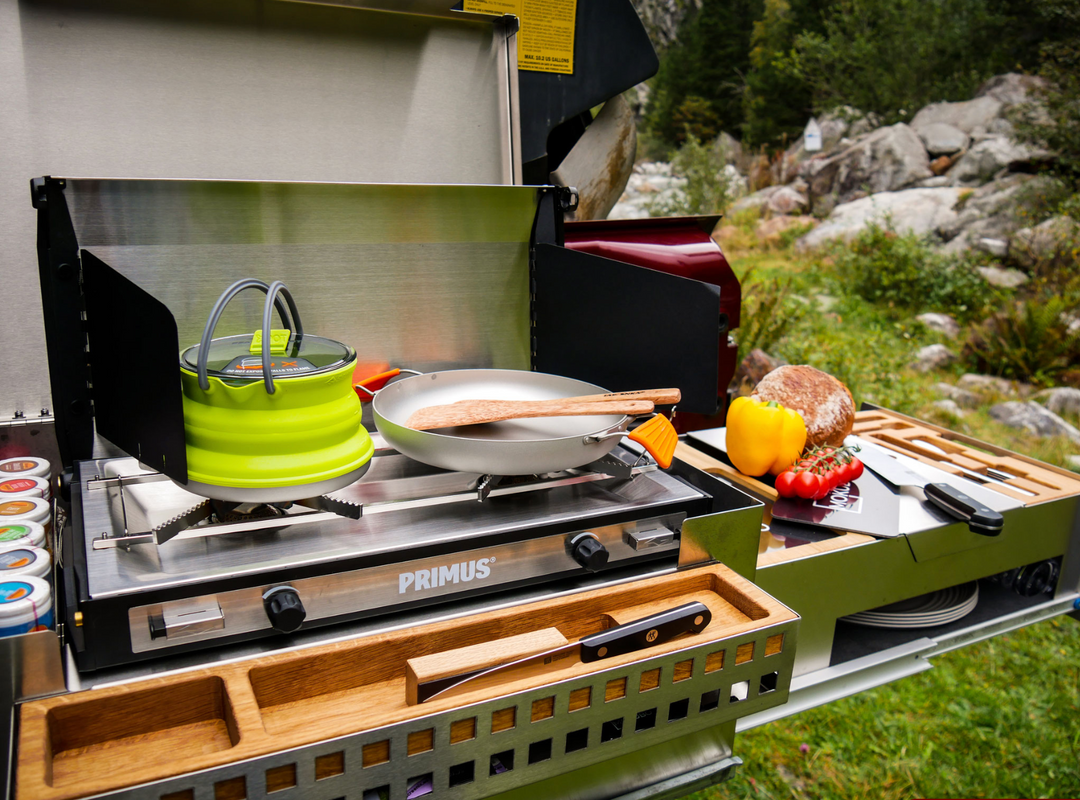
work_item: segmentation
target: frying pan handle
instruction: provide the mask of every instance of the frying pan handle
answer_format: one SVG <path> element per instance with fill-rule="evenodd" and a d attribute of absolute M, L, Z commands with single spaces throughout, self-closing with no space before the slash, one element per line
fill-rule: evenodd
<path fill-rule="evenodd" d="M 200 341 L 197 365 L 198 382 L 200 387 L 204 392 L 210 387 L 207 369 L 209 349 L 213 334 L 220 317 L 226 306 L 237 294 L 249 288 L 257 288 L 269 294 L 270 287 L 261 280 L 248 278 L 236 281 L 224 291 L 215 303 L 208 318 Z M 274 304 L 277 308 L 282 321 L 287 329 L 292 330 L 292 321 L 288 318 L 286 305 L 280 298 L 276 298 Z M 291 309 L 295 314 L 295 305 Z M 264 343 L 268 340 L 264 337 Z"/>
<path fill-rule="evenodd" d="M 658 413 L 647 422 L 630 432 L 616 431 L 584 438 L 585 443 L 589 444 L 615 437 L 627 436 L 632 440 L 642 445 L 647 452 L 653 457 L 661 468 L 668 469 L 671 465 L 678 439 L 678 435 L 668 418 Z"/>
<path fill-rule="evenodd" d="M 393 378 L 405 373 L 416 375 L 421 375 L 425 373 L 416 370 L 395 368 L 366 378 L 358 383 L 354 384 L 354 389 L 360 398 L 361 402 L 368 402 L 372 399 L 382 390 L 383 385 L 376 389 L 369 388 L 369 385 L 384 384 Z M 366 396 L 360 394 L 363 392 Z"/>
<path fill-rule="evenodd" d="M 262 331 L 261 354 L 264 382 L 267 393 L 271 395 L 276 392 L 272 375 L 270 328 L 273 309 L 278 299 L 279 294 L 284 298 L 288 306 L 291 318 L 294 321 L 297 335 L 303 335 L 303 329 L 296 305 L 290 292 L 282 281 L 278 280 L 270 284 L 267 291 L 267 297 L 264 305 L 262 321 Z"/>

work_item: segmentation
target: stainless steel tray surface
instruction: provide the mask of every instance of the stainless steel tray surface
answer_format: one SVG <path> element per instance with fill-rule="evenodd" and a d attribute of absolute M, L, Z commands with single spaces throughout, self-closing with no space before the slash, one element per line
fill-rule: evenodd
<path fill-rule="evenodd" d="M 381 513 L 356 520 L 336 518 L 270 531 L 171 541 L 159 546 L 146 544 L 124 549 L 93 550 L 93 540 L 106 531 L 122 533 L 124 525 L 118 487 L 86 488 L 97 475 L 136 474 L 141 470 L 134 458 L 85 462 L 79 466 L 90 597 L 97 598 L 284 567 L 325 563 L 356 556 L 400 553 L 398 560 L 414 559 L 414 548 L 455 541 L 467 544 L 497 534 L 511 534 L 539 527 L 571 526 L 618 512 L 643 517 L 652 509 L 701 499 L 705 495 L 676 478 L 658 471 L 608 485 L 587 484 L 552 488 L 526 494 L 489 498 L 485 503 L 465 502 Z M 395 454 L 376 456 L 367 477 L 334 495 L 356 503 L 370 504 L 428 496 L 434 493 L 464 493 L 474 489 L 479 475 L 440 471 Z M 186 495 L 193 503 L 202 499 L 166 481 L 129 487 L 123 491 L 158 492 L 179 507 Z M 125 503 L 130 527 L 140 523 L 130 517 L 134 502 Z"/>

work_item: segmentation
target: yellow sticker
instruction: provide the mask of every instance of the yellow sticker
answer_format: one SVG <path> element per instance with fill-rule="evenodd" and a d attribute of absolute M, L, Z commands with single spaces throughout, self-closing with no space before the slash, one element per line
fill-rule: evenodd
<path fill-rule="evenodd" d="M 521 13 L 521 4 L 522 0 L 464 0 L 463 10 L 467 12 L 495 15 L 507 14 L 520 17 Z"/>
<path fill-rule="evenodd" d="M 517 37 L 518 69 L 566 74 L 573 74 L 574 66 L 573 59 L 577 0 L 463 0 L 464 11 L 489 14 L 511 14 L 519 17 L 520 29 Z"/>

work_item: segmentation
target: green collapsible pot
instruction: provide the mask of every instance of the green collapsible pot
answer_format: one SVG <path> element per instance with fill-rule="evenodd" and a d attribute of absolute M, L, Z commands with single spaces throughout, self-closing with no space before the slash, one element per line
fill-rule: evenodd
<path fill-rule="evenodd" d="M 278 503 L 310 498 L 342 488 L 365 474 L 375 447 L 361 422 L 362 408 L 351 382 L 356 359 L 355 350 L 337 341 L 304 333 L 292 297 L 283 284 L 247 279 L 233 284 L 216 302 L 200 343 L 182 352 L 180 361 L 188 469 L 188 490 L 213 499 L 243 503 Z M 267 293 L 261 330 L 249 334 L 212 339 L 213 331 L 226 304 L 242 290 L 255 287 Z M 275 305 L 287 329 L 271 330 L 270 323 Z M 293 327 L 281 299 L 287 302 Z"/>

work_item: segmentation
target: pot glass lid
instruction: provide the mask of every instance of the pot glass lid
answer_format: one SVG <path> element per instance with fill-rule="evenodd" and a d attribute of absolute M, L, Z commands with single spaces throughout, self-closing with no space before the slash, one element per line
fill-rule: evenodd
<path fill-rule="evenodd" d="M 271 372 L 275 378 L 299 377 L 333 370 L 355 360 L 355 350 L 338 341 L 308 334 L 296 334 L 286 330 L 271 330 Z M 262 349 L 262 330 L 253 333 L 213 339 L 209 346 L 208 374 L 235 381 L 236 380 L 263 380 Z M 197 374 L 200 345 L 194 345 L 181 354 L 181 368 Z"/>

